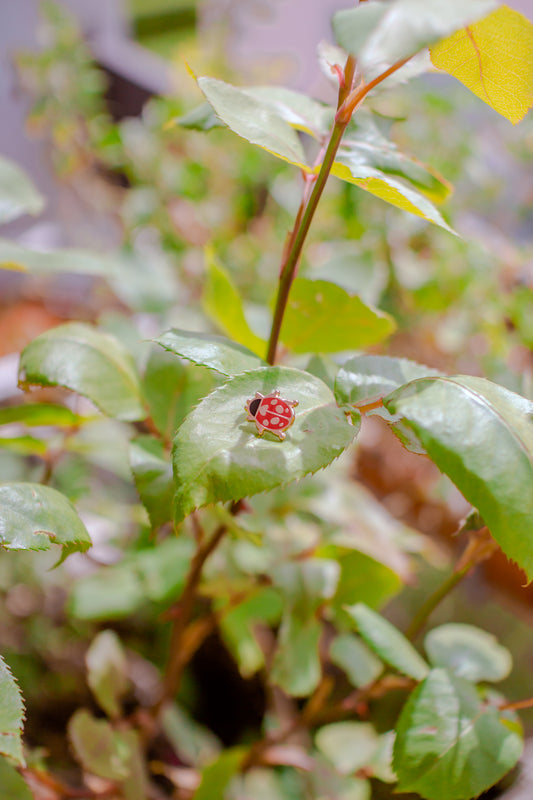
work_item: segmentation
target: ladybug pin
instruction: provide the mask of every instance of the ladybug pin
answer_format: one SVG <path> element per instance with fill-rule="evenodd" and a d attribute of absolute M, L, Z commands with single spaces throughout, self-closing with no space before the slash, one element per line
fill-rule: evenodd
<path fill-rule="evenodd" d="M 255 421 L 258 433 L 261 435 L 266 431 L 273 433 L 281 440 L 285 439 L 287 429 L 293 424 L 295 416 L 293 408 L 298 405 L 298 401 L 290 401 L 280 398 L 280 392 L 277 390 L 265 396 L 256 391 L 255 397 L 247 401 L 245 408 L 248 414 L 247 421 Z"/>

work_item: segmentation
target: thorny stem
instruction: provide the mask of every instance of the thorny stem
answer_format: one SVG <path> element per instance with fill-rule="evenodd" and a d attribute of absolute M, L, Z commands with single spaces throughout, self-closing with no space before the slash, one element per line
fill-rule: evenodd
<path fill-rule="evenodd" d="M 309 189 L 307 183 L 304 189 L 304 197 L 299 209 L 293 230 L 288 239 L 281 268 L 276 302 L 266 358 L 267 362 L 272 365 L 275 363 L 278 343 L 284 316 L 292 283 L 296 275 L 298 264 L 309 229 L 336 157 L 344 133 L 356 109 L 371 90 L 406 63 L 411 57 L 400 60 L 367 84 L 362 83 L 355 89 L 351 88 L 355 73 L 355 58 L 348 56 L 344 73 L 344 81 L 339 90 L 339 101 L 334 123 L 320 168 L 311 193 L 305 204 L 305 195 Z"/>
<path fill-rule="evenodd" d="M 454 570 L 423 604 L 415 615 L 405 634 L 407 638 L 411 640 L 415 639 L 426 623 L 433 611 L 470 571 L 474 567 L 491 556 L 497 547 L 487 528 L 471 533 L 470 540 Z"/>

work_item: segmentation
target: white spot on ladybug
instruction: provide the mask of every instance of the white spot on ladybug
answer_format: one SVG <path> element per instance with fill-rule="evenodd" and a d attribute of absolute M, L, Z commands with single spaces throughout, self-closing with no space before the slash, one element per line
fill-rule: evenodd
<path fill-rule="evenodd" d="M 275 411 L 279 414 L 281 414 L 284 410 L 284 406 L 280 404 L 278 404 L 275 409 Z"/>
<path fill-rule="evenodd" d="M 278 425 L 278 424 L 280 421 L 281 420 L 277 417 L 273 417 L 272 419 L 271 417 L 270 423 L 274 426 Z"/>

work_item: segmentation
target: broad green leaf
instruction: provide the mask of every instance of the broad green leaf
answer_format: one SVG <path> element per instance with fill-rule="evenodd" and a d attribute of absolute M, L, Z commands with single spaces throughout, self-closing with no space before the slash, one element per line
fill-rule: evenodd
<path fill-rule="evenodd" d="M 399 592 L 403 585 L 399 575 L 386 565 L 377 561 L 366 554 L 361 552 L 340 547 L 326 546 L 319 554 L 328 556 L 333 548 L 340 568 L 340 576 L 337 588 L 331 604 L 336 620 L 341 626 L 352 620 L 346 614 L 345 608 L 363 600 L 371 608 L 379 608 Z"/>
<path fill-rule="evenodd" d="M 439 226 L 451 233 L 457 235 L 444 219 L 440 213 L 426 196 L 412 186 L 404 182 L 400 179 L 369 166 L 359 163 L 351 158 L 349 153 L 340 153 L 331 170 L 331 174 L 356 185 L 392 205 L 409 212 Z"/>
<path fill-rule="evenodd" d="M 335 394 L 338 402 L 342 404 L 357 404 L 383 397 L 399 387 L 415 379 L 426 377 L 435 377 L 443 375 L 437 370 L 417 363 L 408 359 L 383 356 L 372 356 L 362 355 L 353 357 L 344 364 L 338 372 L 335 384 Z"/>
<path fill-rule="evenodd" d="M 434 66 L 447 72 L 459 80 L 478 97 L 499 113 L 515 124 L 525 116 L 533 104 L 533 23 L 513 8 L 503 5 L 483 19 L 472 24 L 432 47 L 430 53 Z"/>
<path fill-rule="evenodd" d="M 360 168 L 370 168 L 384 174 L 384 179 L 390 175 L 403 179 L 432 201 L 440 202 L 446 199 L 452 187 L 442 176 L 416 159 L 401 152 L 393 142 L 386 138 L 380 130 L 373 115 L 362 109 L 354 116 L 347 129 L 340 146 L 337 161 L 348 166 L 355 178 Z"/>
<path fill-rule="evenodd" d="M 79 579 L 73 585 L 69 602 L 69 612 L 78 619 L 101 620 L 120 619 L 131 615 L 151 601 L 155 603 L 168 603 L 178 596 L 183 588 L 194 549 L 194 543 L 183 536 L 169 538 L 154 547 L 140 550 L 124 559 L 118 564 L 102 568 L 95 573 Z"/>
<path fill-rule="evenodd" d="M 173 505 L 174 485 L 170 457 L 165 452 L 162 442 L 154 437 L 144 436 L 132 440 L 130 447 L 130 462 L 136 487 L 142 502 L 149 516 L 152 528 L 156 529 L 173 518 Z"/>
<path fill-rule="evenodd" d="M 246 747 L 234 747 L 224 751 L 216 760 L 204 768 L 202 774 L 202 779 L 200 785 L 193 796 L 193 800 L 225 800 L 227 787 L 232 779 L 237 773 L 247 753 Z"/>
<path fill-rule="evenodd" d="M 0 787 L 2 790 L 2 800 L 35 800 L 35 797 L 25 780 L 19 773 L 7 760 L 0 756 Z"/>
<path fill-rule="evenodd" d="M 109 258 L 77 249 L 66 249 L 50 251 L 42 251 L 29 249 L 15 242 L 0 237 L 0 269 L 27 272 L 31 274 L 77 273 L 91 275 L 108 276 L 114 270 L 114 262 Z"/>
<path fill-rule="evenodd" d="M 49 426 L 72 427 L 82 424 L 85 418 L 77 415 L 66 407 L 53 404 L 35 403 L 37 404 L 27 404 L 15 406 L 11 406 L 0 409 L 0 425 L 16 422 L 23 423 L 28 426 Z"/>
<path fill-rule="evenodd" d="M 292 351 L 298 353 L 316 352 L 325 353 L 362 348 L 381 341 L 388 337 L 396 328 L 393 318 L 389 315 L 364 303 L 357 295 L 351 295 L 338 285 L 327 281 L 298 278 L 294 283 L 289 298 L 281 332 L 281 340 Z"/>
<path fill-rule="evenodd" d="M 184 363 L 173 355 L 155 346 L 149 357 L 142 383 L 142 392 L 146 399 L 151 417 L 156 427 L 166 441 L 170 440 L 178 427 L 192 408 L 217 385 L 214 372 Z"/>
<path fill-rule="evenodd" d="M 64 495 L 52 488 L 37 484 L 20 482 L 0 485 L 0 546 L 11 550 L 48 550 L 53 543 L 64 546 L 62 560 L 71 553 L 77 551 L 86 551 L 91 545 L 90 537 L 75 508 Z"/>
<path fill-rule="evenodd" d="M 359 633 L 369 647 L 387 664 L 402 673 L 417 680 L 422 680 L 427 674 L 429 670 L 428 665 L 411 644 L 396 627 L 363 603 L 359 603 L 344 609 L 356 624 Z"/>
<path fill-rule="evenodd" d="M 292 613 L 304 618 L 311 616 L 320 604 L 325 600 L 333 597 L 337 588 L 340 572 L 338 563 L 332 559 L 320 558 L 309 558 L 302 561 L 289 562 L 278 566 L 271 571 L 273 583 L 283 595 L 286 605 Z"/>
<path fill-rule="evenodd" d="M 244 314 L 242 300 L 227 271 L 208 253 L 208 272 L 203 299 L 204 308 L 209 317 L 220 327 L 229 338 L 240 344 L 244 345 L 256 354 L 262 354 L 266 352 L 266 342 L 255 335 L 250 328 Z"/>
<path fill-rule="evenodd" d="M 25 214 L 37 215 L 44 209 L 44 199 L 24 171 L 19 168 L 13 161 L 0 156 L 0 224 L 9 222 Z"/>
<path fill-rule="evenodd" d="M 184 331 L 173 328 L 153 340 L 169 351 L 189 361 L 216 371 L 226 376 L 230 376 L 265 365 L 264 361 L 245 347 L 224 337 L 208 334 Z"/>
<path fill-rule="evenodd" d="M 302 146 L 296 132 L 270 104 L 254 97 L 244 90 L 214 78 L 201 77 L 197 80 L 200 88 L 220 119 L 233 131 L 246 140 L 257 145 L 280 158 L 303 168 L 308 168 Z"/>
<path fill-rule="evenodd" d="M 85 396 L 93 402 L 101 411 L 109 416 L 128 421 L 143 419 L 146 415 L 141 397 L 140 380 L 131 357 L 117 339 L 86 324 L 71 322 L 46 331 L 31 342 L 22 352 L 19 371 L 19 383 L 23 388 L 33 385 L 59 385 Z"/>
<path fill-rule="evenodd" d="M 338 43 L 358 58 L 358 63 L 367 81 L 382 73 L 391 65 L 412 55 L 493 11 L 496 6 L 495 0 L 433 0 L 429 3 L 424 0 L 393 0 L 379 5 L 371 0 L 354 8 L 340 12 L 334 16 L 333 26 Z"/>
<path fill-rule="evenodd" d="M 357 434 L 360 422 L 357 417 L 352 425 L 335 403 L 331 390 L 318 379 L 305 372 L 289 368 L 273 367 L 250 371 L 234 377 L 207 397 L 192 411 L 178 431 L 174 440 L 173 460 L 176 483 L 176 521 L 180 520 L 195 509 L 214 502 L 237 500 L 281 485 L 324 467 L 343 452 Z M 255 424 L 246 420 L 245 403 L 258 392 L 267 395 L 277 389 L 285 399 L 298 401 L 295 420 L 284 441 L 275 440 L 271 434 L 259 437 Z"/>
<path fill-rule="evenodd" d="M 25 766 L 25 762 L 22 747 L 22 732 L 25 715 L 24 702 L 18 686 L 8 666 L 0 655 L 0 755 L 7 757 L 10 761 L 18 766 Z"/>
<path fill-rule="evenodd" d="M 393 414 L 400 414 L 407 426 L 413 430 L 436 465 L 451 478 L 468 501 L 478 509 L 495 539 L 508 557 L 516 561 L 525 571 L 530 581 L 533 576 L 533 449 L 533 404 L 520 396 L 485 379 L 466 376 L 457 376 L 448 378 L 419 379 L 397 390 L 383 400 L 386 408 Z"/>
<path fill-rule="evenodd" d="M 353 685 L 358 688 L 368 685 L 378 678 L 384 669 L 384 665 L 364 643 L 361 639 L 352 634 L 343 634 L 336 637 L 330 646 L 330 656 L 332 661 L 344 671 Z"/>
<path fill-rule="evenodd" d="M 316 617 L 312 616 L 302 619 L 300 615 L 289 613 L 283 619 L 278 636 L 278 647 L 276 651 L 270 677 L 273 684 L 277 685 L 290 695 L 296 697 L 304 697 L 312 693 L 319 683 L 321 675 L 321 668 L 319 652 L 319 643 L 322 632 L 322 625 Z"/>
<path fill-rule="evenodd" d="M 270 86 L 257 86 L 244 89 L 245 93 L 262 103 L 268 105 L 286 122 L 293 128 L 306 133 L 318 139 L 323 138 L 330 130 L 334 120 L 335 111 L 333 107 L 320 102 L 302 93 L 282 87 Z"/>
<path fill-rule="evenodd" d="M 221 743 L 211 731 L 197 722 L 182 708 L 174 703 L 165 705 L 161 713 L 161 726 L 166 736 L 171 743 L 179 757 L 187 763 L 200 767 L 214 760 L 221 750 Z"/>
<path fill-rule="evenodd" d="M 85 770 L 100 777 L 115 781 L 122 781 L 126 779 L 130 771 L 130 744 L 123 733 L 113 729 L 108 721 L 94 718 L 86 709 L 78 709 L 70 720 L 68 726 L 68 735 L 76 757 Z"/>
<path fill-rule="evenodd" d="M 122 710 L 121 701 L 129 686 L 127 659 L 119 638 L 115 632 L 110 630 L 104 630 L 97 634 L 91 643 L 85 657 L 87 669 L 87 682 L 100 707 L 112 718 L 119 718 Z"/>
<path fill-rule="evenodd" d="M 472 625 L 455 623 L 449 623 L 430 630 L 425 639 L 424 646 L 430 662 L 434 667 L 444 667 L 457 676 L 475 683 L 481 681 L 500 681 L 507 677 L 512 667 L 512 655 L 506 648 L 501 646 L 493 635 Z"/>
<path fill-rule="evenodd" d="M 219 625 L 221 635 L 235 658 L 243 677 L 249 677 L 255 673 L 264 666 L 264 654 L 253 632 L 254 626 L 260 621 L 273 625 L 278 623 L 283 609 L 283 604 L 279 592 L 271 587 L 266 587 L 253 595 L 228 612 L 224 612 Z"/>
<path fill-rule="evenodd" d="M 357 771 L 369 763 L 377 751 L 379 744 L 379 737 L 373 725 L 369 723 L 347 721 L 330 724 L 322 727 L 316 733 L 315 742 L 317 747 L 334 765 L 339 773 L 348 775 Z"/>
<path fill-rule="evenodd" d="M 394 750 L 393 766 L 398 778 L 397 792 L 414 792 L 429 800 L 467 800 L 478 796 L 498 781 L 515 765 L 523 749 L 522 737 L 502 719 L 497 708 L 483 701 L 470 683 L 441 669 L 434 669 L 412 694 L 404 707 L 397 725 L 397 734 Z"/>

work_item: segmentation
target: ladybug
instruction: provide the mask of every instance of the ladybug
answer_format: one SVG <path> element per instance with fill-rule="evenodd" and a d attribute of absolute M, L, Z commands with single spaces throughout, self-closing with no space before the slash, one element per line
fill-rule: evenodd
<path fill-rule="evenodd" d="M 293 424 L 295 416 L 293 407 L 298 405 L 298 401 L 290 401 L 280 398 L 280 392 L 277 390 L 265 396 L 256 391 L 255 397 L 247 401 L 245 409 L 248 413 L 247 421 L 255 421 L 258 433 L 261 435 L 266 431 L 273 433 L 281 440 L 285 439 L 287 429 Z"/>

